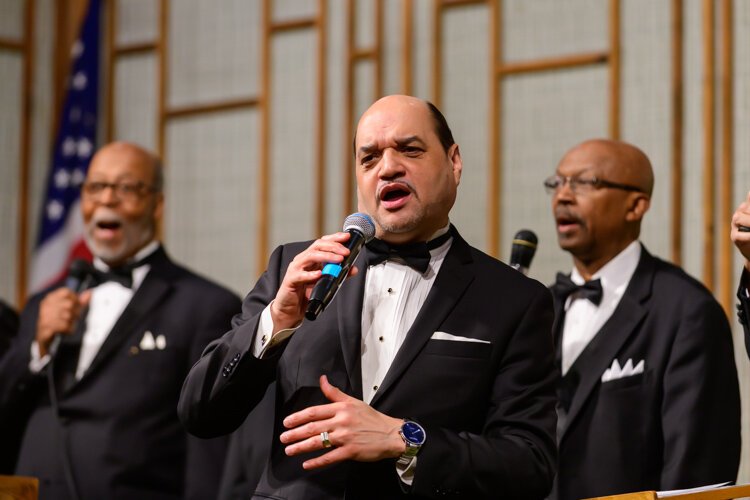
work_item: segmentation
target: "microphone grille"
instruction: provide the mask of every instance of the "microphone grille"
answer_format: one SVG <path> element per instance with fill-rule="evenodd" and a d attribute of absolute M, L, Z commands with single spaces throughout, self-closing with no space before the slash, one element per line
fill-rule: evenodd
<path fill-rule="evenodd" d="M 89 273 L 90 273 L 91 265 L 89 262 L 83 259 L 75 259 L 70 264 L 68 272 L 68 276 L 80 281 L 86 278 Z"/>
<path fill-rule="evenodd" d="M 529 268 L 537 248 L 538 239 L 534 232 L 525 229 L 517 232 L 512 242 L 511 257 L 511 266 L 516 267 Z"/>
<path fill-rule="evenodd" d="M 367 243 L 375 236 L 375 226 L 369 215 L 362 213 L 353 213 L 346 217 L 343 226 L 343 231 L 346 231 L 350 229 L 355 229 L 362 233 Z"/>

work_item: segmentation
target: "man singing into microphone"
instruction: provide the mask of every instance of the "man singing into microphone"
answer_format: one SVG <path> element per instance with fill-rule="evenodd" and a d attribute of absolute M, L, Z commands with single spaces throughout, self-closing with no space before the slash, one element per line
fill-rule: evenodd
<path fill-rule="evenodd" d="M 86 242 L 95 258 L 89 276 L 79 276 L 94 287 L 80 294 L 59 285 L 30 299 L 22 315 L 19 333 L 0 366 L 0 423 L 23 421 L 20 451 L 15 473 L 40 478 L 40 499 L 135 499 L 214 498 L 217 489 L 225 450 L 225 440 L 205 441 L 186 435 L 177 417 L 176 408 L 182 380 L 205 346 L 228 329 L 232 315 L 240 310 L 240 301 L 233 294 L 172 262 L 156 238 L 156 221 L 161 217 L 164 200 L 162 167 L 156 156 L 133 144 L 117 142 L 103 147 L 92 159 L 80 196 Z M 4 454 L 12 452 L 2 444 Z"/>
<path fill-rule="evenodd" d="M 542 285 L 468 245 L 449 221 L 462 170 L 461 155 L 443 115 L 431 104 L 409 96 L 388 96 L 374 103 L 360 119 L 355 138 L 355 164 L 360 209 L 375 220 L 376 236 L 357 257 L 351 276 L 328 307 L 313 321 L 303 319 L 310 291 L 320 277 L 324 263 L 343 261 L 348 233 L 333 233 L 310 243 L 284 244 L 273 253 L 266 271 L 247 298 L 231 332 L 209 346 L 187 378 L 177 411 L 190 432 L 206 437 L 227 433 L 239 426 L 262 397 L 269 384 L 276 382 L 269 424 L 256 428 L 258 444 L 272 432 L 270 450 L 255 466 L 263 471 L 252 498 L 324 499 L 363 498 L 543 498 L 550 489 L 556 461 L 551 295 Z"/>
<path fill-rule="evenodd" d="M 639 241 L 641 222 L 650 205 L 654 177 L 647 155 L 628 143 L 606 140 L 589 140 L 571 149 L 561 160 L 554 175 L 543 182 L 551 196 L 560 247 L 571 254 L 574 266 L 571 275 L 560 274 L 554 287 L 556 314 L 555 338 L 562 377 L 559 383 L 559 470 L 551 498 L 568 500 L 646 490 L 680 489 L 735 480 L 740 458 L 740 403 L 731 332 L 725 313 L 707 289 L 679 268 L 652 256 Z"/>

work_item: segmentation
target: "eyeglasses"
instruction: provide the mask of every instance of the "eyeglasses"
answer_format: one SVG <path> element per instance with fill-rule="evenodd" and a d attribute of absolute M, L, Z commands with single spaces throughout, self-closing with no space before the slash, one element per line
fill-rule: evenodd
<path fill-rule="evenodd" d="M 126 201 L 133 202 L 138 200 L 147 193 L 155 192 L 158 190 L 142 182 L 123 182 L 113 183 L 94 181 L 87 181 L 82 186 L 83 193 L 87 196 L 93 199 L 101 198 L 104 192 L 107 188 L 111 188 L 116 198 L 122 201 Z"/>
<path fill-rule="evenodd" d="M 619 189 L 627 191 L 640 192 L 644 191 L 640 188 L 635 186 L 607 181 L 596 177 L 584 178 L 557 175 L 553 175 L 544 180 L 544 187 L 548 194 L 554 194 L 567 183 L 571 191 L 575 194 L 585 194 L 601 188 L 606 188 Z"/>

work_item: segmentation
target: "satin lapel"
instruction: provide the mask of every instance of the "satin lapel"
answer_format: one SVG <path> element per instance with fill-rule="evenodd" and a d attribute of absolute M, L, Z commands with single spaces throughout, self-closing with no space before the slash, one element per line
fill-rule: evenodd
<path fill-rule="evenodd" d="M 355 261 L 355 266 L 360 270 L 357 275 L 349 278 L 343 283 L 332 304 L 337 308 L 338 326 L 342 352 L 351 387 L 354 392 L 352 396 L 362 399 L 361 354 L 361 328 L 363 300 L 367 267 L 365 263 L 365 251 L 362 251 Z"/>
<path fill-rule="evenodd" d="M 171 285 L 158 271 L 155 265 L 149 272 L 144 281 L 138 289 L 107 337 L 88 369 L 82 377 L 81 382 L 94 374 L 103 364 L 105 360 L 112 356 L 125 341 L 133 335 L 135 327 L 153 308 L 159 304 L 163 296 L 170 291 Z"/>
<path fill-rule="evenodd" d="M 599 385 L 602 374 L 612 363 L 624 343 L 637 332 L 637 328 L 648 311 L 643 304 L 650 297 L 655 267 L 653 258 L 642 246 L 642 256 L 631 281 L 625 293 L 613 314 L 571 367 L 571 371 L 576 370 L 581 378 L 572 399 L 565 426 L 562 430 L 561 440 L 575 420 L 594 389 Z"/>
<path fill-rule="evenodd" d="M 375 407 L 380 399 L 389 392 L 391 388 L 422 349 L 458 301 L 467 287 L 473 281 L 474 271 L 468 245 L 454 230 L 454 240 L 429 293 L 413 324 L 407 333 L 404 341 L 396 355 L 380 387 L 371 402 L 371 406 Z"/>

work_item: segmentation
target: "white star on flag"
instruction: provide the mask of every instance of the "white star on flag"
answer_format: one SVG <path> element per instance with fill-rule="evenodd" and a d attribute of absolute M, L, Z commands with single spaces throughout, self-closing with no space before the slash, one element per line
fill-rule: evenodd
<path fill-rule="evenodd" d="M 73 155 L 76 151 L 76 141 L 71 137 L 66 137 L 62 145 L 62 152 L 63 156 L 68 157 Z"/>
<path fill-rule="evenodd" d="M 72 178 L 72 185 L 76 186 L 80 186 L 83 182 L 85 178 L 85 174 L 82 168 L 83 167 L 78 167 L 73 171 Z"/>
<path fill-rule="evenodd" d="M 57 200 L 52 200 L 47 206 L 47 215 L 50 219 L 54 220 L 58 220 L 62 215 L 64 211 L 64 206 Z"/>
<path fill-rule="evenodd" d="M 87 137 L 82 137 L 78 142 L 77 149 L 79 158 L 87 158 L 91 155 L 93 148 L 91 141 Z"/>
<path fill-rule="evenodd" d="M 59 189 L 64 189 L 69 186 L 71 177 L 69 171 L 61 167 L 57 171 L 55 174 L 55 186 Z"/>
<path fill-rule="evenodd" d="M 84 47 L 83 42 L 82 44 L 81 40 L 76 40 L 71 49 L 71 56 L 73 59 L 77 58 L 83 53 Z"/>
<path fill-rule="evenodd" d="M 79 71 L 81 72 L 76 73 L 72 80 L 72 85 L 74 89 L 78 90 L 82 90 L 86 87 L 87 81 L 87 76 L 83 71 Z"/>

